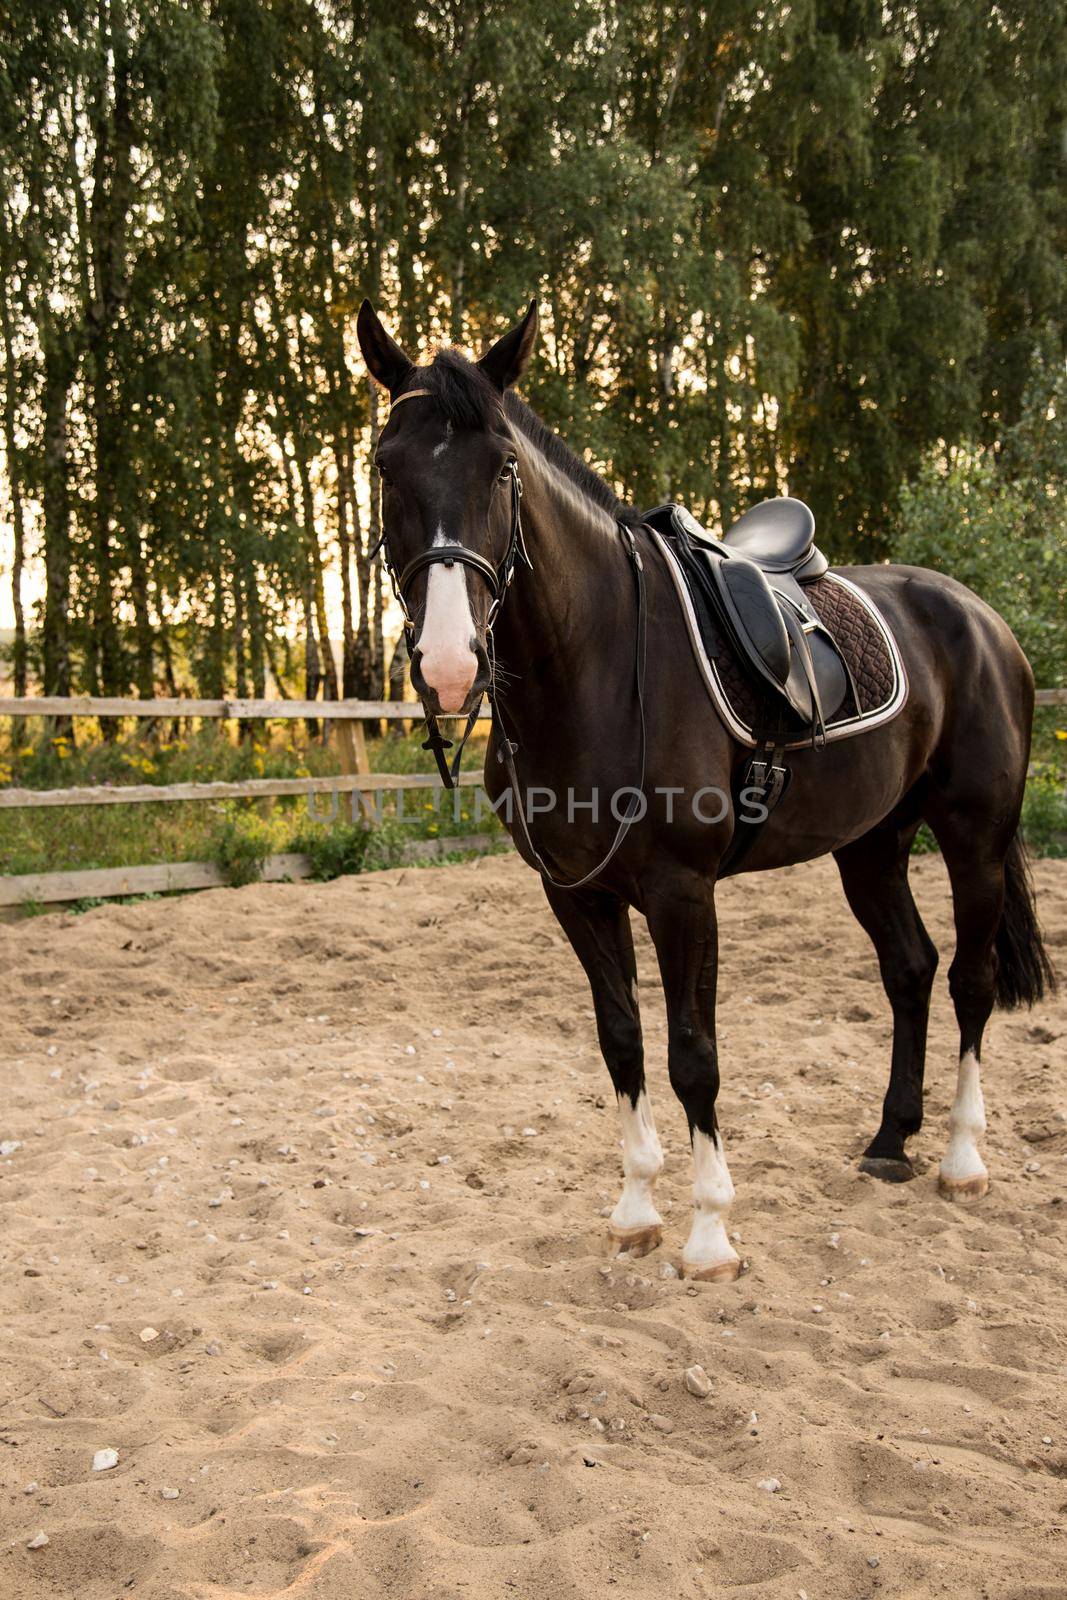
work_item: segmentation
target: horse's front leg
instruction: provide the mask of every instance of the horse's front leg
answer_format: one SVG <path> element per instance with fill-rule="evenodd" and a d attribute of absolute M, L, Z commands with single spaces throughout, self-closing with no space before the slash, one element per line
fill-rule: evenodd
<path fill-rule="evenodd" d="M 578 956 L 590 982 L 601 1050 L 611 1076 L 618 1102 L 623 1148 L 623 1189 L 608 1224 L 614 1248 L 643 1256 L 662 1242 L 662 1221 L 653 1201 L 653 1187 L 663 1165 L 663 1156 L 644 1082 L 643 1047 L 638 1007 L 636 965 L 627 906 L 616 897 L 593 891 L 566 892 L 546 885 L 548 901 Z"/>
<path fill-rule="evenodd" d="M 726 1231 L 726 1218 L 734 1193 L 715 1113 L 719 1076 L 715 1035 L 715 1004 L 717 973 L 717 935 L 713 882 L 690 873 L 672 879 L 667 873 L 646 913 L 656 949 L 666 998 L 670 1080 L 688 1118 L 694 1165 L 694 1213 L 691 1231 L 681 1256 L 684 1277 L 712 1281 L 730 1281 L 738 1276 L 741 1264 Z"/>

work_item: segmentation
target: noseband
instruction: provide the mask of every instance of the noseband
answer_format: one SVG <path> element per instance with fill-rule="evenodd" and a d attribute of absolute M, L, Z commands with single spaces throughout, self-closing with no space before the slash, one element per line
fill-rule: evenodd
<path fill-rule="evenodd" d="M 402 610 L 410 650 L 413 640 L 415 625 L 410 613 L 407 595 L 411 582 L 421 571 L 438 564 L 451 568 L 458 563 L 478 573 L 486 582 L 492 597 L 486 628 L 492 628 L 512 579 L 516 562 L 520 557 L 531 572 L 533 567 L 524 543 L 521 522 L 522 485 L 516 457 L 511 456 L 504 469 L 511 483 L 511 505 L 509 538 L 504 556 L 498 565 L 462 544 L 450 543 L 434 546 L 414 556 L 398 575 L 385 545 L 385 560 L 396 598 Z"/>

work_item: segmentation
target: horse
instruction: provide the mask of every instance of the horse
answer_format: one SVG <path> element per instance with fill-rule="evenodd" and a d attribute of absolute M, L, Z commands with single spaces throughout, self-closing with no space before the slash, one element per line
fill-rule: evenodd
<path fill-rule="evenodd" d="M 852 738 L 794 753 L 791 785 L 733 866 L 731 841 L 741 825 L 734 784 L 747 752 L 710 705 L 662 555 L 640 517 L 515 394 L 537 337 L 537 303 L 476 361 L 446 347 L 421 365 L 392 338 L 367 300 L 356 322 L 367 370 L 390 395 L 390 412 L 376 444 L 385 556 L 406 616 L 412 683 L 433 728 L 439 715 L 471 719 L 487 691 L 495 708 L 483 779 L 491 805 L 501 807 L 518 852 L 541 875 L 547 900 L 589 979 L 600 1047 L 616 1094 L 622 1144 L 622 1190 L 609 1221 L 609 1248 L 641 1257 L 663 1241 L 653 1192 L 664 1159 L 646 1083 L 630 911 L 645 916 L 668 1010 L 668 1077 L 688 1121 L 693 1165 L 692 1224 L 680 1258 L 682 1276 L 716 1283 L 734 1280 L 742 1267 L 726 1227 L 734 1192 L 718 1118 L 716 879 L 726 870 L 746 875 L 833 854 L 849 906 L 874 946 L 893 1021 L 892 1055 L 880 1123 L 859 1164 L 875 1178 L 900 1182 L 915 1176 L 905 1142 L 921 1129 L 928 1011 L 938 958 L 908 886 L 910 848 L 923 821 L 936 838 L 950 877 L 956 937 L 948 981 L 959 1029 L 957 1080 L 938 1188 L 947 1199 L 978 1199 L 990 1182 L 978 1143 L 986 1128 L 980 1072 L 983 1034 L 993 1009 L 1035 1004 L 1056 982 L 1043 945 L 1020 823 L 1035 698 L 1031 668 L 1005 621 L 948 574 L 891 564 L 836 568 L 874 601 L 891 628 L 907 672 L 908 696 L 895 717 Z M 720 806 L 685 801 L 714 790 L 726 798 Z"/>

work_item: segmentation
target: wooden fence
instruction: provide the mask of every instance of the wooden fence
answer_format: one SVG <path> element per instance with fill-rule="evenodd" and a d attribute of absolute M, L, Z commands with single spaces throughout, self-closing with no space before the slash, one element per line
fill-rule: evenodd
<path fill-rule="evenodd" d="M 350 794 L 364 797 L 377 793 L 439 788 L 439 776 L 422 773 L 372 773 L 367 758 L 364 724 L 385 719 L 421 719 L 418 702 L 213 700 L 180 698 L 150 700 L 77 696 L 28 698 L 0 697 L 0 716 L 64 718 L 102 717 L 151 719 L 318 720 L 334 722 L 342 773 L 318 777 L 249 779 L 231 782 L 188 782 L 165 785 L 97 785 L 48 790 L 0 789 L 0 809 L 187 802 L 318 794 Z M 0 907 L 161 892 L 217 886 L 225 881 L 213 862 L 182 862 L 121 868 L 0 876 Z M 404 848 L 403 859 L 413 862 L 466 851 L 484 852 L 498 842 L 494 836 L 481 834 L 412 841 Z M 307 857 L 296 852 L 269 856 L 262 872 L 267 881 L 309 877 L 311 868 Z M 478 773 L 461 773 L 461 786 L 477 785 Z"/>
<path fill-rule="evenodd" d="M 0 716 L 171 719 L 298 720 L 315 719 L 335 722 L 342 772 L 335 776 L 156 785 L 105 785 L 54 790 L 0 789 L 0 808 L 133 804 L 337 793 L 358 794 L 436 788 L 441 782 L 435 775 L 370 773 L 363 724 L 384 719 L 420 719 L 422 710 L 416 702 L 318 701 L 174 698 L 150 700 L 77 696 L 31 698 L 0 697 Z M 148 866 L 0 877 L 0 908 L 32 901 L 53 902 L 214 886 L 224 881 L 213 862 L 187 862 Z M 494 842 L 491 835 L 459 835 L 431 841 L 414 841 L 406 848 L 410 860 L 426 859 L 452 851 L 484 850 Z M 269 879 L 308 877 L 311 868 L 305 856 L 291 854 L 268 857 L 263 876 Z M 1067 705 L 1067 688 L 1038 690 L 1038 705 Z M 477 785 L 480 776 L 474 772 L 461 775 L 462 785 Z"/>

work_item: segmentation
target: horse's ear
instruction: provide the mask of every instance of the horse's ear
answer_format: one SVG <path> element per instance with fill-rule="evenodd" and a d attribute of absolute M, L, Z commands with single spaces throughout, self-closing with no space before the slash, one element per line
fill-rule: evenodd
<path fill-rule="evenodd" d="M 364 299 L 357 315 L 357 336 L 364 359 L 372 376 L 392 394 L 402 380 L 412 369 L 415 364 L 400 345 L 388 334 L 369 300 Z"/>
<path fill-rule="evenodd" d="M 528 365 L 536 339 L 538 327 L 537 299 L 531 301 L 524 318 L 503 336 L 480 358 L 478 365 L 498 389 L 502 392 L 518 381 Z"/>

